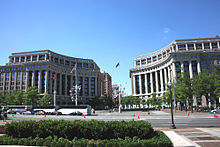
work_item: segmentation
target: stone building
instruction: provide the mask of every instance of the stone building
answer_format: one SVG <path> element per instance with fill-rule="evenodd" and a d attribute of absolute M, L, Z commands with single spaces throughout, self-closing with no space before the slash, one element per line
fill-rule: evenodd
<path fill-rule="evenodd" d="M 37 87 L 41 96 L 47 93 L 53 97 L 54 95 L 54 91 L 56 91 L 56 103 L 59 105 L 74 104 L 70 98 L 70 89 L 75 86 L 76 78 L 76 72 L 77 74 L 77 84 L 82 87 L 79 92 L 78 100 L 78 104 L 85 103 L 90 99 L 101 95 L 101 78 L 100 76 L 101 74 L 99 66 L 91 59 L 86 59 L 71 57 L 63 55 L 53 52 L 49 50 L 40 50 L 36 51 L 22 52 L 12 53 L 9 57 L 9 62 L 4 66 L 0 66 L 0 92 L 4 93 L 8 91 L 19 89 L 25 91 L 28 87 L 33 86 Z"/>
<path fill-rule="evenodd" d="M 134 61 L 134 67 L 130 70 L 130 74 L 132 89 L 132 95 L 147 99 L 151 97 L 152 93 L 156 93 L 157 96 L 163 96 L 167 88 L 168 81 L 174 81 L 178 76 L 182 72 L 189 72 L 191 78 L 201 72 L 208 69 L 208 70 L 213 71 L 214 67 L 213 65 L 215 64 L 219 66 L 220 56 L 220 37 L 216 36 L 218 37 L 208 38 L 181 39 L 175 40 L 167 46 L 155 52 L 145 55 L 138 56 Z M 198 105 L 206 105 L 206 101 L 204 97 L 203 99 L 198 100 Z"/>

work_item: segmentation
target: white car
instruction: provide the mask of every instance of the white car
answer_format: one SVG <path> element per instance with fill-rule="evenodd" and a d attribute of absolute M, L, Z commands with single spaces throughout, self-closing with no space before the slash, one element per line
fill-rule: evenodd
<path fill-rule="evenodd" d="M 216 108 L 217 109 L 211 110 L 211 114 L 212 113 L 216 114 L 214 113 L 220 113 L 220 109 Z"/>

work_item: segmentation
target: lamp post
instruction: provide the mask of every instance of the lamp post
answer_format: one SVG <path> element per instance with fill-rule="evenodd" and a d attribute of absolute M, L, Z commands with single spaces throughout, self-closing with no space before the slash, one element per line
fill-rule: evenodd
<path fill-rule="evenodd" d="M 174 123 L 173 114 L 173 109 L 172 96 L 171 86 L 171 82 L 169 80 L 168 84 L 170 91 L 169 99 L 171 106 L 171 119 L 172 123 L 170 128 L 172 129 L 176 129 L 176 127 Z"/>

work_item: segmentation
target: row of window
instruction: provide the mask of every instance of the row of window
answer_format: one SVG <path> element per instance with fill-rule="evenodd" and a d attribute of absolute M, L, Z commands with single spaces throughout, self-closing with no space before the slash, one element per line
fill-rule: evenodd
<path fill-rule="evenodd" d="M 51 56 L 51 61 L 57 63 L 61 64 L 62 65 L 68 66 L 75 67 L 76 62 L 70 61 L 60 58 Z M 43 55 L 40 55 L 26 56 L 26 62 L 39 61 L 45 60 L 49 60 L 49 55 L 47 54 Z M 77 68 L 87 68 L 94 69 L 95 66 L 94 63 L 79 63 L 81 62 L 77 63 Z M 10 59 L 10 63 L 14 63 L 25 62 L 25 56 L 20 56 L 22 57 L 11 57 Z"/>
<path fill-rule="evenodd" d="M 188 50 L 203 49 L 203 47 L 204 45 L 204 49 L 218 48 L 218 46 L 217 42 L 206 42 L 202 43 L 196 43 L 194 47 L 194 44 L 187 44 Z M 186 50 L 186 44 L 180 44 L 178 45 L 177 45 L 179 50 Z"/>
<path fill-rule="evenodd" d="M 158 60 L 162 59 L 162 56 L 164 58 L 165 57 L 169 54 L 170 50 L 167 50 L 167 52 L 163 52 L 163 53 L 156 56 L 150 57 L 146 59 L 137 60 L 136 63 L 137 66 L 149 64 L 149 63 L 154 62 Z"/>

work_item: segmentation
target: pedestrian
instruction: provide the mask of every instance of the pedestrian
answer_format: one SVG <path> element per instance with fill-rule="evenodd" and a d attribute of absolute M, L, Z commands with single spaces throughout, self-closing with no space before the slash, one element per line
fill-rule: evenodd
<path fill-rule="evenodd" d="M 7 118 L 7 112 L 4 111 L 3 115 L 4 119 L 4 122 L 6 122 Z"/>

